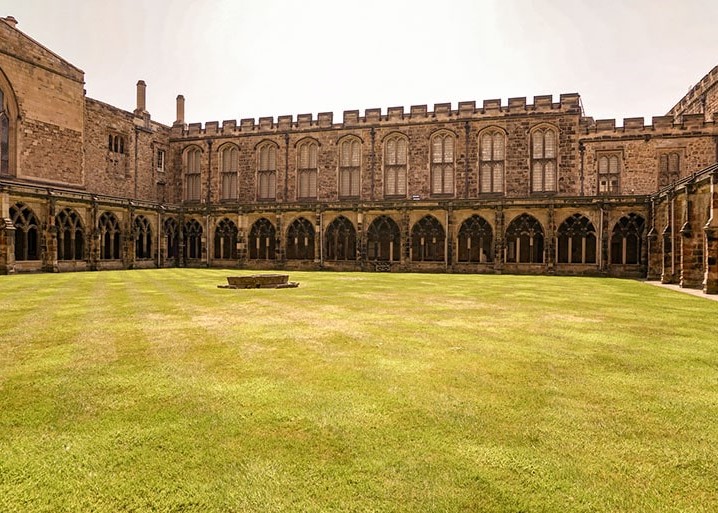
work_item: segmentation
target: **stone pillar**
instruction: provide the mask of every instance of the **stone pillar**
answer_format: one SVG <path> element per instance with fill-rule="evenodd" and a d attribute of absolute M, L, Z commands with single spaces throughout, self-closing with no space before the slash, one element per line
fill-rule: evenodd
<path fill-rule="evenodd" d="M 100 252 L 101 248 L 100 243 L 100 231 L 98 225 L 98 205 L 94 198 L 91 206 L 90 217 L 91 225 L 87 228 L 88 236 L 88 246 L 89 268 L 94 271 L 99 269 Z"/>
<path fill-rule="evenodd" d="M 400 226 L 402 237 L 402 248 L 400 262 L 403 266 L 407 266 L 411 265 L 411 237 L 410 214 L 407 208 L 402 209 L 401 226 Z"/>
<path fill-rule="evenodd" d="M 684 209 L 684 216 L 683 223 L 680 230 L 680 287 L 697 288 L 701 285 L 703 277 L 703 241 L 700 233 L 696 234 L 693 229 L 695 210 L 693 203 L 693 196 L 696 192 L 695 188 L 690 184 L 685 186 Z"/>
<path fill-rule="evenodd" d="M 675 199 L 671 197 L 667 206 L 667 222 L 662 232 L 663 240 L 663 256 L 661 280 L 662 283 L 674 283 L 674 249 Z"/>
<path fill-rule="evenodd" d="M 323 233 L 323 212 L 319 209 L 317 209 L 315 217 L 315 234 L 314 255 L 314 259 L 315 263 L 319 263 L 320 267 L 324 266 L 323 265 L 323 254 L 324 250 L 323 241 L 324 240 Z"/>
<path fill-rule="evenodd" d="M 237 249 L 236 247 L 238 264 L 244 264 L 248 258 L 249 255 L 248 250 L 248 241 L 249 229 L 247 216 L 240 211 L 237 217 L 238 234 L 237 237 Z"/>
<path fill-rule="evenodd" d="M 146 83 L 142 80 L 138 80 L 136 88 L 136 105 L 135 114 L 140 115 L 146 112 Z"/>
<path fill-rule="evenodd" d="M 0 275 L 11 274 L 15 272 L 14 244 L 15 238 L 15 228 L 9 215 L 10 202 L 8 193 L 0 191 Z"/>
<path fill-rule="evenodd" d="M 554 205 L 550 204 L 548 211 L 548 218 L 546 227 L 546 231 L 544 243 L 544 257 L 545 265 L 548 274 L 555 274 L 555 246 L 556 248 L 555 240 L 556 234 Z"/>
<path fill-rule="evenodd" d="M 356 233 L 357 246 L 356 249 L 356 257 L 362 270 L 366 270 L 367 263 L 367 235 L 364 226 L 364 214 L 362 210 L 358 210 L 357 214 Z"/>
<path fill-rule="evenodd" d="M 704 228 L 704 265 L 703 292 L 707 294 L 718 294 L 718 174 L 714 171 L 711 179 L 710 192 L 711 200 L 710 205 L 711 207 L 709 220 Z"/>
<path fill-rule="evenodd" d="M 178 218 L 178 252 L 176 260 L 177 264 L 176 263 L 177 267 L 186 267 L 187 264 L 185 256 L 185 242 L 184 237 L 185 233 L 184 226 L 184 212 L 180 211 Z"/>
<path fill-rule="evenodd" d="M 504 222 L 505 218 L 502 205 L 495 210 L 494 249 L 494 269 L 497 274 L 501 274 L 503 269 L 504 261 L 504 246 L 505 242 L 504 235 L 505 231 Z"/>
<path fill-rule="evenodd" d="M 50 195 L 48 203 L 48 208 L 46 222 L 42 223 L 44 228 L 41 236 L 42 246 L 41 256 L 42 260 L 42 268 L 44 272 L 59 272 L 58 263 L 57 232 L 57 228 L 55 224 L 56 206 L 56 199 Z"/>
<path fill-rule="evenodd" d="M 285 239 L 283 236 L 283 221 L 281 212 L 277 212 L 276 217 L 275 245 L 276 260 L 282 263 L 286 262 L 286 256 Z"/>
<path fill-rule="evenodd" d="M 445 217 L 446 221 L 446 235 L 445 258 L 445 264 L 447 269 L 452 269 L 454 262 L 454 215 L 452 207 L 448 206 Z"/>

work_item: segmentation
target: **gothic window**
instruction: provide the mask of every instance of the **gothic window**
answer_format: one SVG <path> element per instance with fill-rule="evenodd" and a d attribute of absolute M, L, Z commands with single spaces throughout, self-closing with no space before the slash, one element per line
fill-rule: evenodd
<path fill-rule="evenodd" d="M 164 235 L 166 239 L 166 244 L 167 252 L 166 256 L 168 259 L 173 258 L 177 258 L 179 255 L 179 231 L 177 221 L 173 218 L 169 218 L 164 221 L 163 228 Z"/>
<path fill-rule="evenodd" d="M 276 259 L 276 232 L 275 228 L 271 222 L 265 218 L 259 218 L 252 226 L 250 232 L 248 241 L 249 247 L 249 259 L 272 260 Z"/>
<path fill-rule="evenodd" d="M 675 151 L 659 155 L 659 186 L 662 187 L 666 186 L 678 180 L 680 176 L 680 154 Z"/>
<path fill-rule="evenodd" d="M 151 226 L 148 220 L 145 216 L 139 215 L 134 219 L 134 227 L 135 255 L 136 259 L 148 259 L 152 258 L 152 233 Z"/>
<path fill-rule="evenodd" d="M 395 221 L 389 217 L 383 215 L 374 219 L 370 225 L 367 232 L 367 258 L 371 261 L 399 261 L 400 255 L 401 240 L 399 227 Z"/>
<path fill-rule="evenodd" d="M 257 194 L 259 200 L 268 200 L 275 199 L 276 195 L 277 156 L 277 147 L 272 143 L 266 143 L 258 148 L 258 189 Z"/>
<path fill-rule="evenodd" d="M 531 134 L 531 192 L 555 192 L 557 180 L 557 135 L 555 130 L 551 128 L 546 127 L 535 129 Z"/>
<path fill-rule="evenodd" d="M 608 154 L 598 154 L 598 186 L 599 194 L 619 194 L 621 162 L 621 155 L 617 153 L 612 153 Z"/>
<path fill-rule="evenodd" d="M 359 140 L 354 138 L 346 138 L 340 144 L 339 181 L 339 196 L 343 198 L 355 197 L 359 197 L 360 193 L 361 148 L 361 144 Z"/>
<path fill-rule="evenodd" d="M 119 223 L 115 215 L 110 212 L 104 212 L 100 217 L 98 223 L 98 227 L 100 234 L 100 258 L 104 260 L 120 259 L 121 245 L 121 232 Z"/>
<path fill-rule="evenodd" d="M 293 222 L 289 227 L 287 232 L 286 253 L 287 259 L 314 260 L 314 240 L 315 234 L 313 225 L 307 219 L 300 217 Z"/>
<path fill-rule="evenodd" d="M 220 149 L 221 175 L 220 200 L 236 200 L 238 197 L 237 191 L 238 167 L 239 152 L 236 146 L 232 145 L 225 145 Z"/>
<path fill-rule="evenodd" d="M 421 219 L 413 226 L 411 235 L 412 239 L 412 261 L 443 261 L 445 250 L 445 232 L 440 222 L 434 216 L 428 215 Z"/>
<path fill-rule="evenodd" d="M 384 157 L 385 191 L 385 196 L 390 197 L 402 197 L 406 196 L 407 190 L 407 155 L 408 143 L 406 137 L 402 135 L 397 134 L 388 137 L 384 145 L 385 153 Z"/>
<path fill-rule="evenodd" d="M 494 129 L 490 129 L 483 132 L 480 137 L 480 168 L 479 172 L 480 188 L 480 193 L 499 193 L 504 191 L 505 143 L 505 136 L 502 130 Z"/>
<path fill-rule="evenodd" d="M 183 256 L 185 260 L 190 259 L 202 259 L 202 238 L 203 230 L 201 225 L 197 220 L 193 219 L 186 222 L 183 229 L 184 245 Z"/>
<path fill-rule="evenodd" d="M 9 116 L 8 109 L 5 102 L 5 96 L 2 90 L 0 90 L 0 175 L 5 175 L 9 174 L 9 152 L 10 148 L 9 141 Z"/>
<path fill-rule="evenodd" d="M 506 243 L 506 262 L 515 263 L 543 263 L 544 259 L 543 251 L 544 243 L 544 233 L 541 225 L 537 219 L 530 215 L 526 214 L 522 214 L 511 222 L 506 231 L 505 241 Z"/>
<path fill-rule="evenodd" d="M 194 147 L 187 149 L 184 156 L 185 178 L 185 199 L 188 201 L 200 201 L 201 195 L 201 170 L 200 166 L 201 158 L 201 149 Z"/>
<path fill-rule="evenodd" d="M 641 260 L 642 239 L 645 225 L 645 220 L 637 214 L 632 213 L 621 218 L 613 228 L 611 240 L 611 264 L 631 265 L 640 264 Z"/>
<path fill-rule="evenodd" d="M 326 230 L 326 251 L 325 255 L 327 260 L 356 260 L 356 231 L 350 220 L 343 216 L 339 216 L 330 223 Z"/>
<path fill-rule="evenodd" d="M 57 246 L 58 260 L 82 260 L 85 258 L 84 253 L 84 230 L 79 216 L 73 209 L 65 208 L 56 215 L 55 222 L 57 230 Z"/>
<path fill-rule="evenodd" d="M 454 138 L 451 133 L 442 132 L 433 136 L 431 140 L 431 193 L 435 195 L 452 195 L 454 192 Z"/>
<path fill-rule="evenodd" d="M 297 199 L 304 200 L 317 198 L 317 142 L 309 140 L 300 144 L 298 148 L 298 170 Z"/>
<path fill-rule="evenodd" d="M 491 226 L 484 218 L 477 215 L 473 215 L 464 221 L 459 229 L 458 238 L 458 262 L 475 262 L 484 263 L 493 261 L 493 232 Z"/>
<path fill-rule="evenodd" d="M 588 218 L 580 214 L 575 214 L 568 218 L 559 226 L 557 236 L 557 263 L 582 264 L 595 264 L 597 260 L 597 240 L 595 228 Z"/>
<path fill-rule="evenodd" d="M 214 244 L 214 259 L 230 259 L 234 260 L 238 259 L 237 252 L 238 228 L 234 222 L 227 218 L 225 218 L 220 221 L 215 229 Z"/>
<path fill-rule="evenodd" d="M 33 211 L 26 205 L 19 203 L 10 208 L 10 217 L 15 229 L 15 260 L 20 261 L 39 260 L 40 256 L 40 234 L 38 221 Z"/>

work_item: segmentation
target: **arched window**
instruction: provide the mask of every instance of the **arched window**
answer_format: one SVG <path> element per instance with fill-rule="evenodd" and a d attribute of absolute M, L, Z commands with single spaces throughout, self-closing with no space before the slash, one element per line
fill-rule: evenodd
<path fill-rule="evenodd" d="M 148 220 L 145 216 L 139 215 L 134 219 L 134 227 L 135 255 L 136 259 L 148 259 L 152 258 L 152 233 L 151 226 Z"/>
<path fill-rule="evenodd" d="M 185 260 L 190 259 L 202 259 L 202 236 L 203 232 L 201 224 L 197 220 L 191 219 L 185 223 L 183 231 L 184 239 L 184 247 L 183 256 Z"/>
<path fill-rule="evenodd" d="M 314 240 L 315 234 L 313 224 L 306 219 L 301 217 L 293 221 L 289 227 L 287 233 L 286 254 L 288 259 L 314 260 Z"/>
<path fill-rule="evenodd" d="M 662 187 L 666 186 L 678 180 L 680 176 L 680 154 L 675 151 L 665 153 L 659 156 L 659 186 Z"/>
<path fill-rule="evenodd" d="M 440 222 L 434 216 L 428 215 L 418 221 L 412 228 L 412 261 L 443 261 L 445 252 L 445 232 Z"/>
<path fill-rule="evenodd" d="M 458 238 L 458 262 L 478 262 L 483 263 L 493 261 L 493 232 L 491 226 L 482 216 L 474 215 L 464 221 L 459 229 Z"/>
<path fill-rule="evenodd" d="M 249 249 L 249 259 L 272 260 L 276 259 L 276 232 L 275 228 L 271 222 L 265 218 L 259 218 L 252 226 L 250 232 L 248 241 Z"/>
<path fill-rule="evenodd" d="M 258 148 L 258 173 L 257 178 L 258 188 L 257 195 L 259 200 L 268 200 L 275 199 L 276 195 L 277 154 L 277 148 L 275 144 L 267 142 L 262 145 Z"/>
<path fill-rule="evenodd" d="M 374 219 L 370 225 L 367 232 L 367 258 L 371 261 L 399 261 L 400 257 L 401 239 L 399 225 L 391 218 L 383 215 Z"/>
<path fill-rule="evenodd" d="M 621 162 L 619 154 L 614 153 L 612 154 L 602 154 L 598 156 L 598 174 L 599 194 L 616 194 L 619 192 L 620 176 L 620 164 Z"/>
<path fill-rule="evenodd" d="M 611 264 L 631 265 L 640 264 L 641 260 L 642 239 L 645 225 L 644 218 L 636 214 L 632 213 L 621 218 L 613 228 L 611 240 Z"/>
<path fill-rule="evenodd" d="M 302 200 L 313 199 L 317 199 L 317 143 L 312 140 L 308 140 L 301 143 L 298 147 L 298 156 L 297 199 Z"/>
<path fill-rule="evenodd" d="M 191 147 L 185 153 L 185 160 L 184 164 L 185 168 L 185 199 L 188 201 L 199 201 L 201 197 L 201 169 L 200 165 L 201 161 L 201 150 L 195 147 Z"/>
<path fill-rule="evenodd" d="M 0 175 L 9 175 L 10 132 L 9 107 L 6 103 L 6 98 L 1 88 L 0 91 Z"/>
<path fill-rule="evenodd" d="M 345 138 L 340 144 L 339 181 L 339 196 L 343 198 L 359 197 L 360 193 L 361 148 L 361 142 L 355 138 Z"/>
<path fill-rule="evenodd" d="M 100 258 L 104 260 L 120 259 L 121 249 L 121 232 L 119 222 L 113 213 L 109 212 L 105 212 L 99 217 L 98 226 L 100 234 Z"/>
<path fill-rule="evenodd" d="M 531 133 L 531 176 L 532 192 L 555 192 L 557 180 L 557 136 L 556 132 L 553 128 L 545 127 L 534 129 Z"/>
<path fill-rule="evenodd" d="M 431 193 L 435 195 L 452 195 L 454 192 L 454 136 L 446 132 L 442 132 L 433 136 L 431 140 Z"/>
<path fill-rule="evenodd" d="M 15 260 L 20 261 L 39 260 L 40 256 L 40 234 L 38 221 L 33 211 L 26 204 L 18 203 L 10 208 L 10 217 L 15 229 Z"/>
<path fill-rule="evenodd" d="M 167 251 L 166 258 L 179 258 L 179 229 L 177 221 L 173 218 L 166 218 L 163 224 L 163 230 L 166 241 L 166 245 Z"/>
<path fill-rule="evenodd" d="M 595 229 L 593 225 L 588 218 L 580 214 L 575 214 L 568 218 L 559 226 L 557 234 L 557 263 L 583 264 L 595 264 L 597 260 L 597 241 Z"/>
<path fill-rule="evenodd" d="M 326 236 L 325 245 L 326 249 L 325 258 L 328 260 L 356 260 L 356 231 L 350 220 L 343 216 L 339 216 L 330 223 L 326 230 Z"/>
<path fill-rule="evenodd" d="M 238 189 L 237 185 L 239 152 L 236 146 L 229 144 L 222 146 L 220 151 L 221 169 L 221 200 L 236 200 L 238 197 Z M 196 197 L 199 199 L 199 192 Z"/>
<path fill-rule="evenodd" d="M 65 208 L 56 215 L 55 223 L 57 230 L 57 246 L 58 260 L 81 260 L 85 258 L 84 251 L 84 230 L 79 216 L 73 209 Z"/>
<path fill-rule="evenodd" d="M 390 197 L 404 197 L 407 193 L 407 165 L 408 142 L 405 136 L 400 134 L 396 134 L 388 137 L 384 144 L 384 165 L 385 187 L 385 196 Z"/>
<path fill-rule="evenodd" d="M 503 192 L 504 188 L 505 137 L 504 132 L 498 129 L 489 129 L 482 132 L 480 139 L 480 171 L 479 176 L 481 193 L 498 193 Z"/>
<path fill-rule="evenodd" d="M 539 221 L 532 216 L 527 214 L 522 214 L 510 223 L 506 232 L 506 262 L 515 263 L 543 263 L 544 259 L 543 249 L 544 247 L 544 234 L 543 229 Z"/>
<path fill-rule="evenodd" d="M 220 221 L 215 229 L 214 244 L 214 258 L 219 259 L 228 259 L 237 260 L 237 249 L 238 229 L 235 223 L 227 217 Z"/>

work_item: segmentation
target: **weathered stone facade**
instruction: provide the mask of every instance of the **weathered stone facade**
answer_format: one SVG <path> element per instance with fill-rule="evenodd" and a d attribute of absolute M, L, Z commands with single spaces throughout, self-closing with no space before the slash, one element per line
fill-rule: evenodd
<path fill-rule="evenodd" d="M 622 126 L 584 116 L 578 94 L 562 94 L 556 103 L 551 96 L 475 102 L 413 106 L 345 112 L 340 123 L 330 113 L 184 124 L 184 99 L 178 96 L 177 121 L 170 127 L 152 121 L 145 105 L 145 82 L 137 83 L 137 108 L 131 113 L 84 96 L 82 72 L 17 30 L 13 19 L 0 19 L 0 90 L 3 96 L 4 138 L 0 153 L 0 272 L 89 270 L 184 266 L 215 266 L 260 269 L 314 269 L 595 275 L 656 278 L 718 293 L 718 200 L 716 158 L 718 133 L 712 112 L 718 110 L 718 73 L 715 68 L 666 116 L 654 117 L 648 126 L 640 119 L 625 119 Z"/>

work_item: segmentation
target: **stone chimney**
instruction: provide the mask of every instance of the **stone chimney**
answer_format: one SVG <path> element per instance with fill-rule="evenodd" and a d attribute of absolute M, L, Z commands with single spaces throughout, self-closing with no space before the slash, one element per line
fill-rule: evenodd
<path fill-rule="evenodd" d="M 14 28 L 15 28 L 17 24 L 17 20 L 12 16 L 8 16 L 4 18 L 3 19 L 3 20 Z"/>
<path fill-rule="evenodd" d="M 176 101 L 176 115 L 177 119 L 174 124 L 184 125 L 185 105 L 185 100 L 183 95 L 178 95 Z"/>
<path fill-rule="evenodd" d="M 136 107 L 135 111 L 134 111 L 136 115 L 141 115 L 146 112 L 146 83 L 142 80 L 138 80 L 136 88 Z"/>

